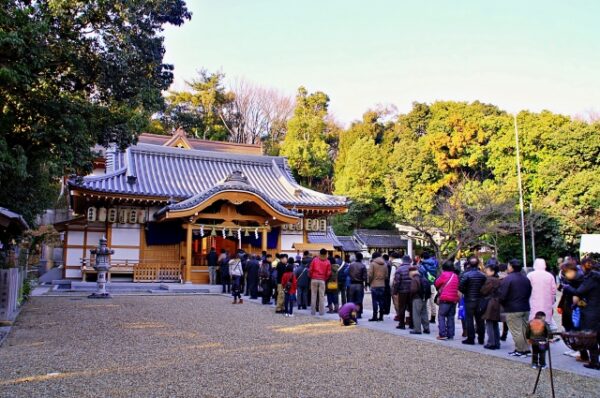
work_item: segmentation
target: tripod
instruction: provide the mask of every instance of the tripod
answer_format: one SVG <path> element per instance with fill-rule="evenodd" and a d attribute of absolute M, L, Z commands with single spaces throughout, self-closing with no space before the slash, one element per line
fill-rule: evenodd
<path fill-rule="evenodd" d="M 539 341 L 539 343 L 545 344 L 547 347 L 549 366 L 549 372 L 551 387 L 552 394 L 552 398 L 555 398 L 555 392 L 553 380 L 553 373 L 552 366 L 551 351 L 550 346 L 551 346 L 550 342 L 548 338 Z M 542 369 L 539 365 L 537 376 L 534 387 L 533 392 L 530 394 L 533 396 L 537 389 L 539 382 Z"/>

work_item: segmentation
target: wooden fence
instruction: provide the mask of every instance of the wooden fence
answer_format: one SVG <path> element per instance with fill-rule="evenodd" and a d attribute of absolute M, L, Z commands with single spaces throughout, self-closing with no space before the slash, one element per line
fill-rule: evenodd
<path fill-rule="evenodd" d="M 176 262 L 158 261 L 147 261 L 141 262 L 129 260 L 111 259 L 111 267 L 108 272 L 108 281 L 110 281 L 112 275 L 132 275 L 134 282 L 178 282 L 182 281 L 182 266 Z M 96 272 L 93 266 L 93 259 L 82 259 L 82 280 L 86 281 L 87 274 L 95 274 Z"/>

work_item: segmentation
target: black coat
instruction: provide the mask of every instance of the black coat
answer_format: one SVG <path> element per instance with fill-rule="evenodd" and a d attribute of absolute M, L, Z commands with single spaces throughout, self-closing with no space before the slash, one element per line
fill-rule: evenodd
<path fill-rule="evenodd" d="M 529 279 L 522 272 L 510 272 L 502 281 L 498 293 L 499 299 L 505 313 L 525 312 L 530 311 L 530 306 L 529 301 L 532 289 Z"/>
<path fill-rule="evenodd" d="M 564 291 L 586 301 L 586 306 L 581 308 L 581 319 L 580 330 L 600 330 L 600 272 L 596 271 L 592 271 L 584 275 L 583 281 L 579 287 L 575 289 L 571 286 L 567 285 L 564 286 Z"/>
<path fill-rule="evenodd" d="M 464 298 L 465 302 L 472 302 L 479 301 L 483 296 L 481 293 L 481 289 L 486 281 L 486 276 L 477 268 L 470 268 L 463 273 L 460 279 L 459 290 L 464 294 Z"/>
<path fill-rule="evenodd" d="M 251 259 L 246 262 L 247 274 L 248 284 L 256 283 L 258 280 L 259 271 L 260 265 L 259 261 L 254 259 Z"/>
<path fill-rule="evenodd" d="M 217 251 L 210 251 L 207 256 L 207 262 L 209 267 L 213 267 L 217 266 L 218 256 L 219 255 L 215 252 Z"/>

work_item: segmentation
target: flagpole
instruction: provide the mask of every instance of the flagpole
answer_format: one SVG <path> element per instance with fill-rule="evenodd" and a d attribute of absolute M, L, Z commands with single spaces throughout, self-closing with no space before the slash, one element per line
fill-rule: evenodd
<path fill-rule="evenodd" d="M 526 237 L 524 217 L 524 207 L 523 194 L 522 181 L 520 159 L 519 139 L 516 113 L 514 116 L 515 141 L 516 145 L 516 159 L 518 182 L 519 196 L 519 200 L 521 223 L 522 247 L 523 267 L 527 273 L 526 247 Z"/>

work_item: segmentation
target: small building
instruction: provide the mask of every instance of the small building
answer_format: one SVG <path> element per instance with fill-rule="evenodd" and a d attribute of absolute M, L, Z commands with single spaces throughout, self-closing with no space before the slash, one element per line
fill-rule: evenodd
<path fill-rule="evenodd" d="M 384 253 L 396 252 L 405 253 L 412 256 L 413 250 L 412 239 L 406 237 L 400 234 L 400 232 L 396 230 L 382 230 L 358 229 L 354 231 L 353 238 L 357 244 L 363 247 L 368 253 L 372 253 L 376 251 Z"/>
<path fill-rule="evenodd" d="M 171 136 L 142 134 L 136 144 L 123 151 L 108 149 L 103 160 L 94 163 L 94 175 L 69 178 L 68 183 L 70 201 L 75 217 L 54 225 L 64 233 L 64 277 L 70 279 L 86 278 L 87 274 L 94 274 L 90 252 L 98 243 L 99 238 L 106 235 L 109 247 L 116 251 L 111 260 L 114 278 L 120 272 L 124 280 L 153 281 L 181 279 L 185 282 L 204 283 L 208 281 L 206 254 L 210 248 L 225 249 L 232 253 L 239 249 L 252 253 L 264 251 L 296 253 L 295 245 L 309 243 L 308 233 L 326 231 L 328 216 L 348 211 L 346 197 L 329 195 L 306 188 L 296 182 L 284 157 L 263 156 L 260 146 L 191 139 L 180 129 Z"/>

